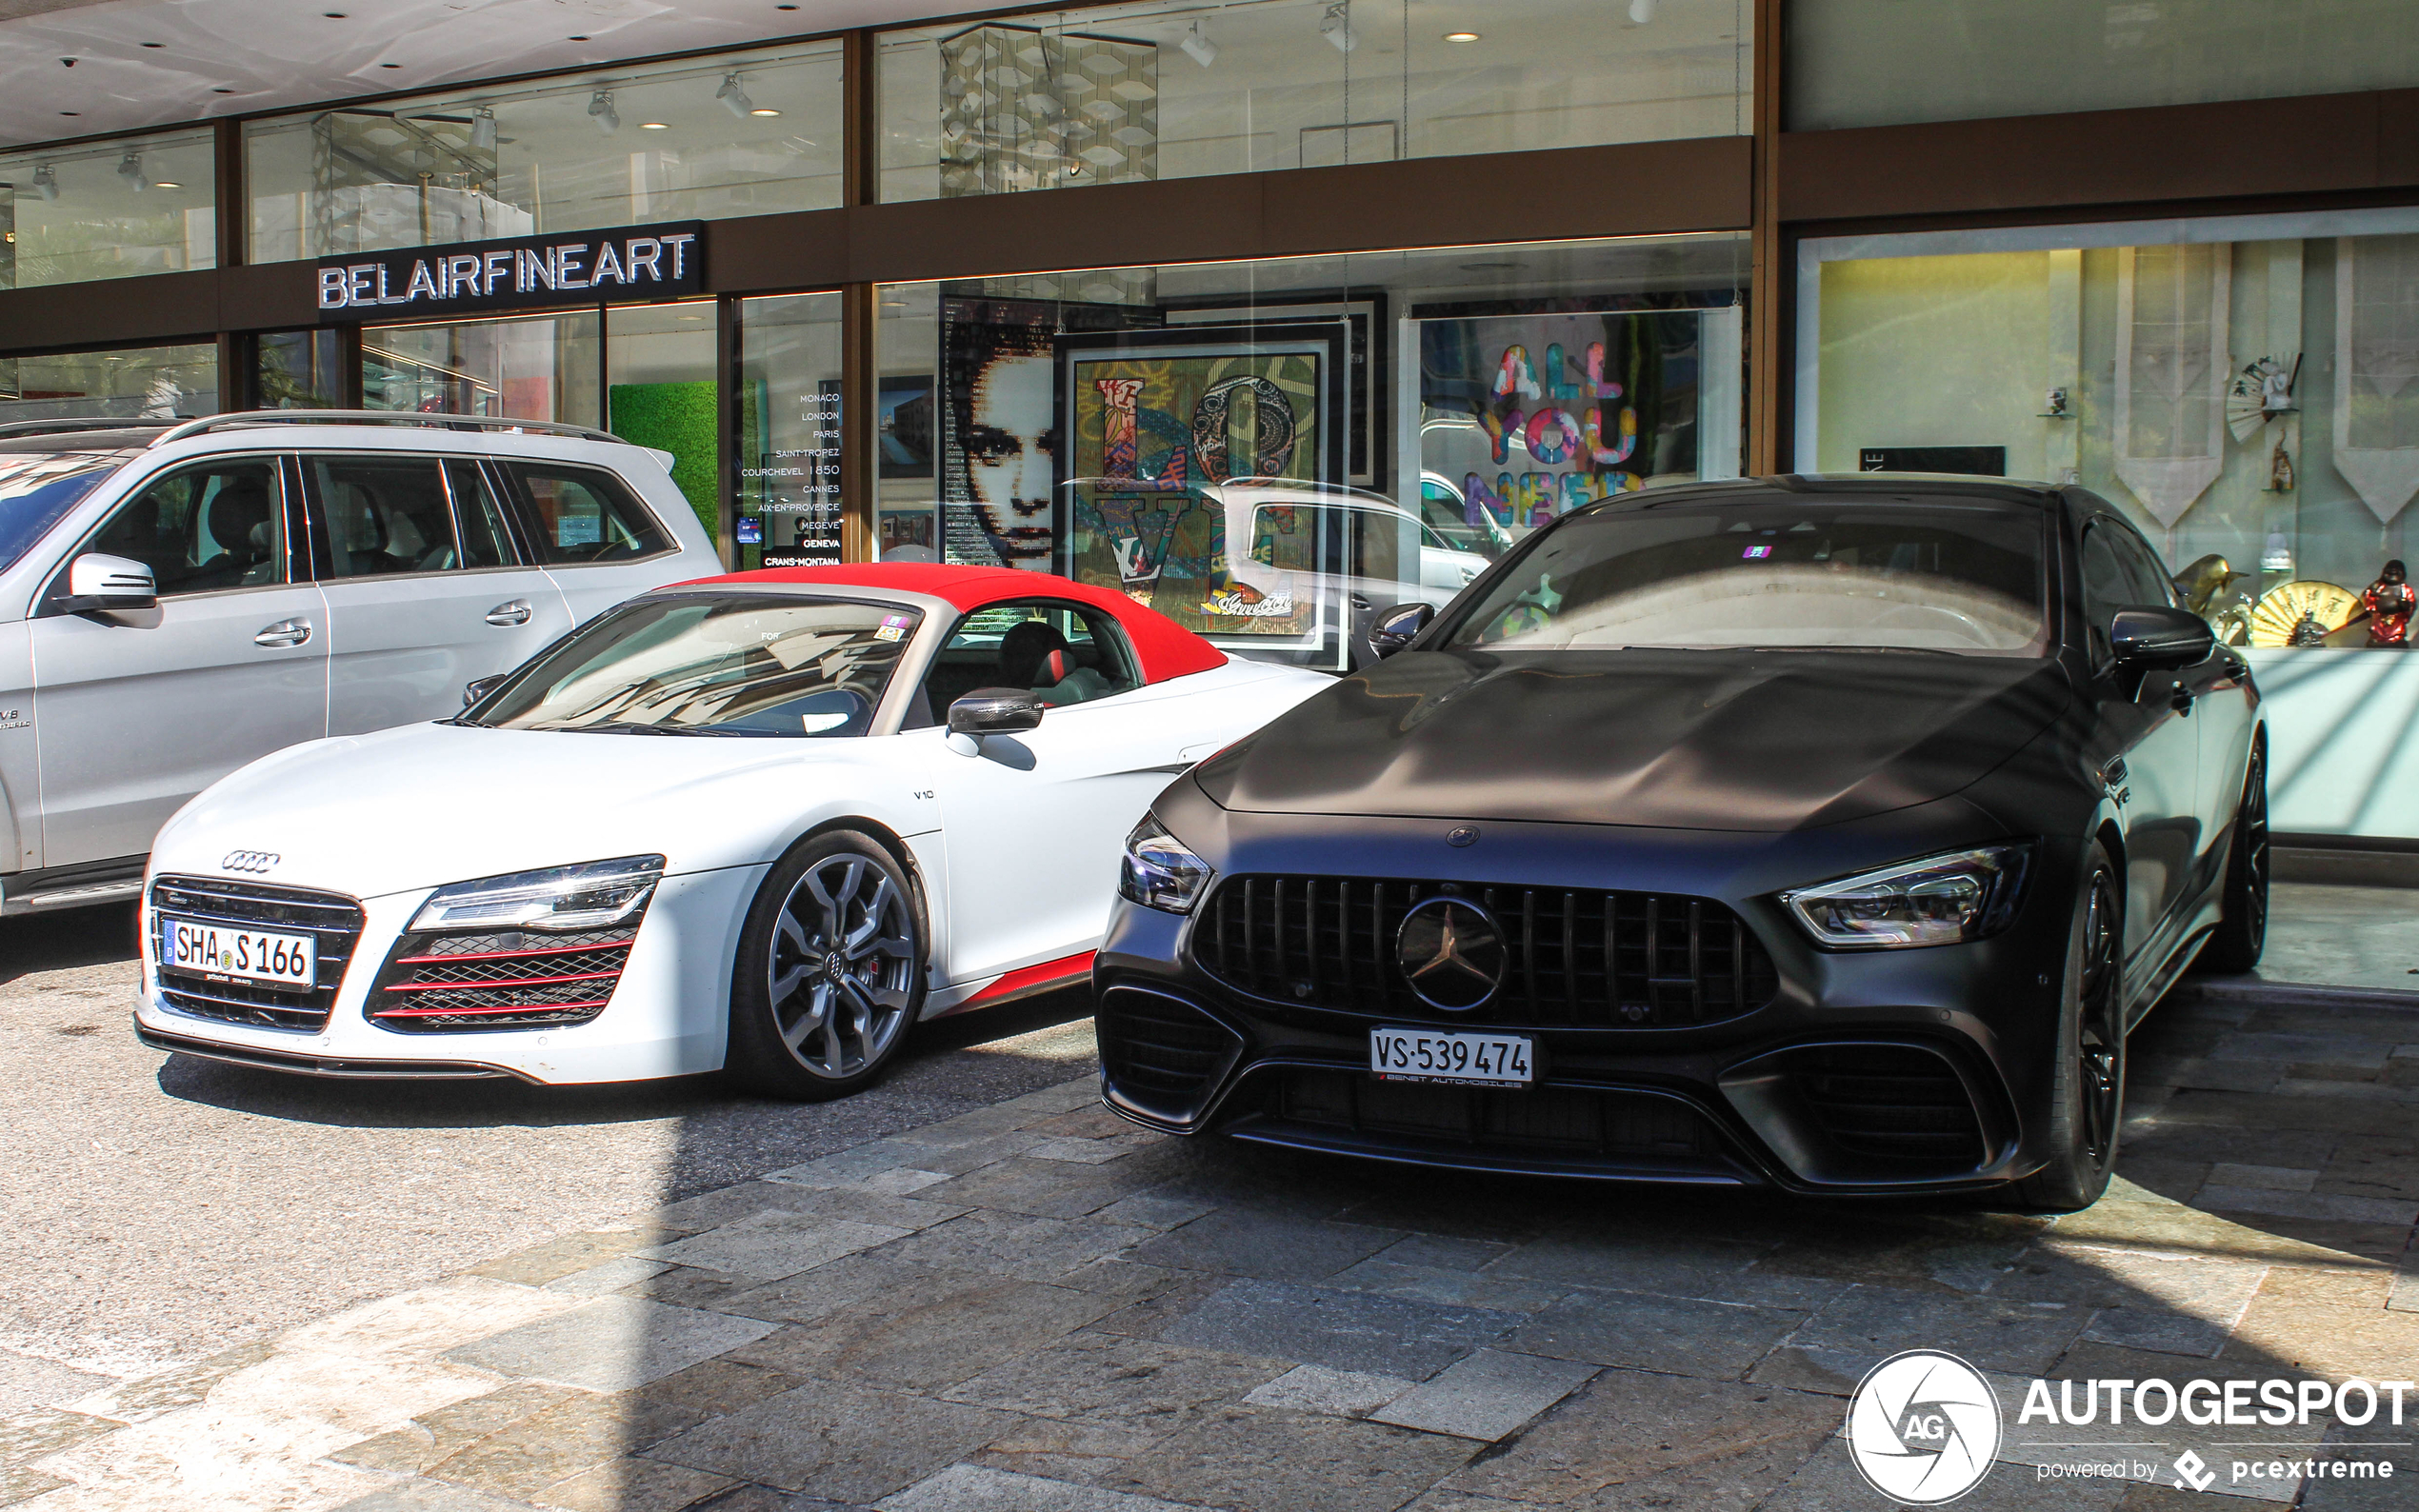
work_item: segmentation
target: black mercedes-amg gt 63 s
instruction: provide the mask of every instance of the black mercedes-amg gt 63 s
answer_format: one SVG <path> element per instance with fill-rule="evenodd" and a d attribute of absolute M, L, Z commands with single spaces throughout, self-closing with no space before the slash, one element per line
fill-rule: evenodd
<path fill-rule="evenodd" d="M 2183 607 L 2144 538 L 2089 490 L 1967 478 L 1869 474 L 1753 479 L 1656 489 L 1586 507 L 1535 532 L 1438 613 L 1420 604 L 1380 612 L 1369 635 L 1378 661 L 1174 782 L 1130 839 L 1111 926 L 1094 966 L 1106 1102 L 1147 1127 L 1460 1168 L 1872 1195 L 2009 1187 L 2016 1203 L 2049 1211 L 2089 1205 L 2107 1186 L 2123 1116 L 2127 1032 L 2189 965 L 2248 970 L 2262 952 L 2268 888 L 2264 718 L 2247 665 Z"/>

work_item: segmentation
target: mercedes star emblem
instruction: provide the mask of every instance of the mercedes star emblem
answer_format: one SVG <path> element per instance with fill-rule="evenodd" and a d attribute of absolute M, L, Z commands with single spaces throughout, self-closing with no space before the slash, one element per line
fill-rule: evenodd
<path fill-rule="evenodd" d="M 1481 906 L 1462 898 L 1438 895 L 1417 905 L 1406 916 L 1397 933 L 1397 961 L 1413 992 L 1427 1005 L 1446 1011 L 1464 1012 L 1481 1005 L 1494 993 L 1505 973 L 1507 953 L 1502 932 L 1493 918 Z"/>
<path fill-rule="evenodd" d="M 228 853 L 222 860 L 222 869 L 230 871 L 264 874 L 270 870 L 281 858 L 277 853 L 256 850 L 235 850 Z"/>

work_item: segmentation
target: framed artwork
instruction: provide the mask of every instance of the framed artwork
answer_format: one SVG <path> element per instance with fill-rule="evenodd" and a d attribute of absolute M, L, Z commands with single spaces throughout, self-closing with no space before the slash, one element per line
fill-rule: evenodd
<path fill-rule="evenodd" d="M 1389 420 L 1386 386 L 1372 379 L 1388 370 L 1386 302 L 1382 294 L 1351 298 L 1311 299 L 1299 302 L 1237 306 L 1229 301 L 1195 307 L 1164 307 L 1169 327 L 1210 324 L 1285 326 L 1345 321 L 1349 332 L 1343 384 L 1348 447 L 1345 480 L 1352 486 L 1383 490 Z"/>
<path fill-rule="evenodd" d="M 876 408 L 877 473 L 883 479 L 929 478 L 933 475 L 932 447 L 934 438 L 932 383 L 928 374 L 887 376 L 880 380 Z M 841 392 L 841 381 L 828 378 L 819 385 L 825 394 L 836 396 Z"/>
<path fill-rule="evenodd" d="M 1284 326 L 1196 326 L 1060 337 L 1056 345 L 1057 384 L 1066 439 L 1057 453 L 1063 526 L 1062 571 L 1078 580 L 1118 589 L 1214 641 L 1265 649 L 1317 649 L 1337 623 L 1337 608 L 1322 587 L 1335 580 L 1315 487 L 1342 482 L 1343 361 L 1350 332 L 1342 320 Z M 1302 507 L 1286 504 L 1288 483 L 1301 484 Z M 1226 487 L 1246 478 L 1269 481 L 1246 488 Z"/>

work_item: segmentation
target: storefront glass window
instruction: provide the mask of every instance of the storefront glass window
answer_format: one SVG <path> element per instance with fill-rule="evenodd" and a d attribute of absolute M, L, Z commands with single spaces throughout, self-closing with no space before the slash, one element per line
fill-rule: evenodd
<path fill-rule="evenodd" d="M 1744 239 L 1710 235 L 1133 269 L 884 288 L 880 298 L 881 404 L 864 431 L 881 449 L 877 539 L 888 558 L 1012 565 L 1122 588 L 1231 649 L 1333 668 L 1347 664 L 1355 631 L 1377 607 L 1416 599 L 1442 604 L 1529 530 L 1580 504 L 1616 492 L 1739 471 Z"/>
<path fill-rule="evenodd" d="M 342 407 L 345 386 L 344 363 L 348 360 L 344 333 L 330 327 L 307 330 L 266 333 L 258 338 L 254 385 L 259 408 L 323 408 Z"/>
<path fill-rule="evenodd" d="M 0 154 L 0 290 L 213 268 L 217 265 L 213 159 L 210 131 L 200 129 L 95 142 L 52 149 Z"/>
<path fill-rule="evenodd" d="M 1787 127 L 1803 130 L 2408 88 L 2419 83 L 2419 9 L 2405 0 L 2328 0 L 2322 4 L 2277 4 L 2272 0 L 1789 0 Z"/>
<path fill-rule="evenodd" d="M 0 423 L 65 418 L 110 417 L 155 420 L 203 416 L 219 412 L 217 347 L 198 344 L 0 359 Z"/>
<path fill-rule="evenodd" d="M 710 300 L 670 305 L 610 308 L 606 313 L 606 428 L 635 444 L 673 453 L 671 475 L 710 536 L 721 534 L 717 482 L 719 388 L 715 381 L 715 307 Z"/>
<path fill-rule="evenodd" d="M 883 199 L 895 201 L 1445 155 L 1733 134 L 1749 130 L 1751 13 L 1745 0 L 1635 0 L 1589 6 L 1563 0 L 1493 0 L 1480 8 L 1421 0 L 1147 0 L 884 33 L 879 62 Z"/>
<path fill-rule="evenodd" d="M 517 319 L 367 328 L 362 332 L 362 386 L 365 408 L 531 419 L 598 427 L 602 421 L 602 316 L 596 310 Z"/>
<path fill-rule="evenodd" d="M 2409 598 L 2397 582 L 2413 550 L 2419 448 L 2419 210 L 2364 210 L 2328 214 L 1821 239 L 1801 244 L 1799 352 L 1794 465 L 1804 471 L 1909 469 L 1993 474 L 2081 485 L 2120 507 L 2159 548 L 2181 599 L 2249 656 L 2271 703 L 2273 823 L 2282 832 L 2419 836 L 2419 744 L 2408 732 L 2419 702 L 2419 658 L 2407 656 Z"/>
<path fill-rule="evenodd" d="M 752 298 L 738 303 L 738 447 L 731 558 L 739 568 L 806 566 L 841 561 L 842 295 L 828 292 Z M 886 428 L 881 470 L 888 476 L 894 465 Z M 882 413 L 890 417 L 893 390 L 885 383 Z"/>
<path fill-rule="evenodd" d="M 593 228 L 830 208 L 839 203 L 841 97 L 839 44 L 825 42 L 711 58 L 605 70 L 523 85 L 477 87 L 377 106 L 340 109 L 256 123 L 246 129 L 252 260 L 269 262 Z"/>

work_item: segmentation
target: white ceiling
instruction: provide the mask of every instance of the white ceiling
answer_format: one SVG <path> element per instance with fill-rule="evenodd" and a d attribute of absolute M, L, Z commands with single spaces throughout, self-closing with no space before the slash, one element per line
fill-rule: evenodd
<path fill-rule="evenodd" d="M 788 10 L 771 0 L 0 0 L 0 146 L 14 146 L 299 106 L 328 100 L 756 42 L 805 33 L 928 18 L 985 9 L 984 0 L 798 0 Z"/>

